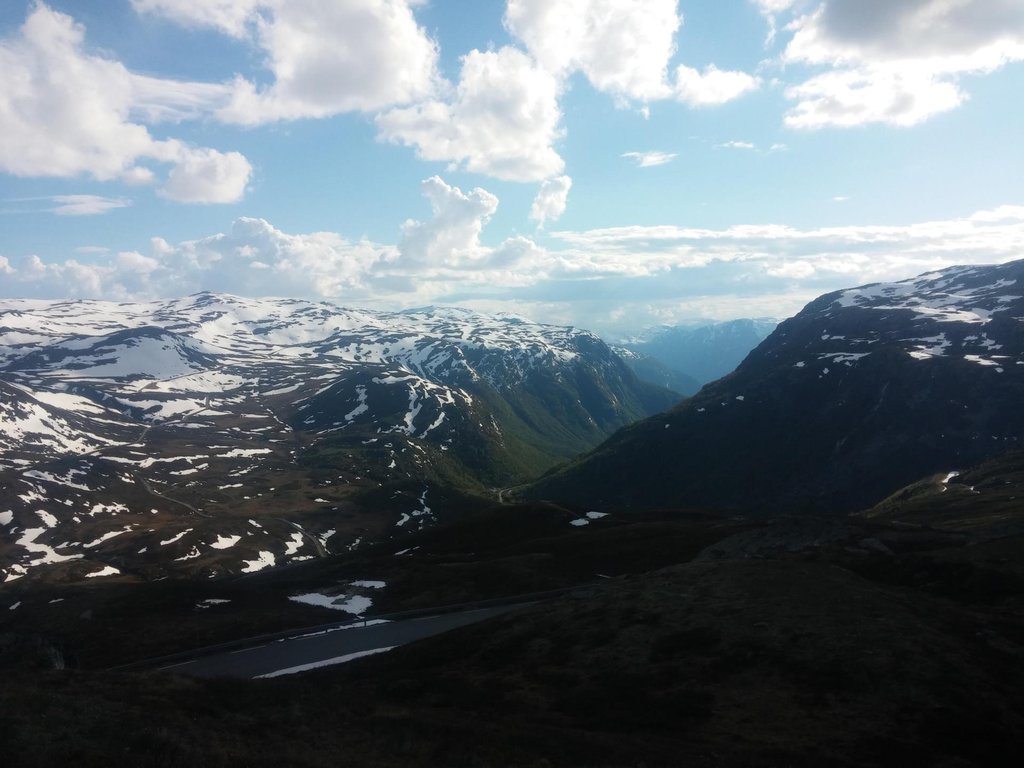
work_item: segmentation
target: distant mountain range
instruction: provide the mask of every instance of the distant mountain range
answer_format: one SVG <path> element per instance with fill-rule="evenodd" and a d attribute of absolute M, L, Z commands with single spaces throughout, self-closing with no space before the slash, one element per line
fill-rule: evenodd
<path fill-rule="evenodd" d="M 1018 447 L 1024 429 L 1024 260 L 993 267 L 955 267 L 897 283 L 871 285 L 824 295 L 778 327 L 735 371 L 666 413 L 625 428 L 595 450 L 535 484 L 527 495 L 573 502 L 602 510 L 611 508 L 710 509 L 759 514 L 794 512 L 838 513 L 869 507 L 906 484 L 936 473 L 954 471 Z"/>
<path fill-rule="evenodd" d="M 702 385 L 720 378 L 732 372 L 777 326 L 776 321 L 760 319 L 739 319 L 725 322 L 692 324 L 654 328 L 636 337 L 615 342 L 616 349 L 627 353 L 624 357 L 641 379 L 669 387 L 685 395 L 694 394 Z"/>
<path fill-rule="evenodd" d="M 677 393 L 681 396 L 688 396 L 697 392 L 701 385 L 696 379 L 678 370 L 671 368 L 652 356 L 621 346 L 614 346 L 613 349 L 637 376 L 641 380 L 670 390 Z"/>
<path fill-rule="evenodd" d="M 169 572 L 200 573 L 250 572 L 357 545 L 361 538 L 418 527 L 438 513 L 447 490 L 512 485 L 597 444 L 621 426 L 669 407 L 678 395 L 640 381 L 603 341 L 583 330 L 535 324 L 513 316 L 486 316 L 454 308 L 375 313 L 295 300 L 253 300 L 207 293 L 176 300 L 148 303 L 0 301 L 0 581 L 19 578 L 46 564 L 66 579 L 125 574 L 154 579 Z"/>

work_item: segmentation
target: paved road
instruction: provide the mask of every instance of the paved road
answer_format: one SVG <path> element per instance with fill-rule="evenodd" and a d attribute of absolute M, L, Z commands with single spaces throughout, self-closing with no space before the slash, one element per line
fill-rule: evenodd
<path fill-rule="evenodd" d="M 139 475 L 135 475 L 146 491 L 155 496 L 172 503 L 177 504 L 189 510 L 195 514 L 201 517 L 212 519 L 212 515 L 205 513 L 188 503 L 168 496 L 157 490 L 144 478 Z"/>
<path fill-rule="evenodd" d="M 206 656 L 160 668 L 164 671 L 198 677 L 220 677 L 253 678 L 293 669 L 364 652 L 398 646 L 497 616 L 525 605 L 521 604 L 496 606 L 434 616 L 375 624 L 371 620 L 368 626 L 350 626 L 277 640 L 261 646 Z"/>
<path fill-rule="evenodd" d="M 290 526 L 303 536 L 304 539 L 310 542 L 316 552 L 317 556 L 322 559 L 328 557 L 329 555 L 324 545 L 319 538 L 308 532 L 298 524 L 283 518 L 275 518 L 280 522 L 282 522 Z"/>

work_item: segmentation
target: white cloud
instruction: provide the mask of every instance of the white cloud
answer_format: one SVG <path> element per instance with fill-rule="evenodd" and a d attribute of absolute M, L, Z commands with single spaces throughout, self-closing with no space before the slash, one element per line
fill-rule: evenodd
<path fill-rule="evenodd" d="M 814 129 L 832 125 L 846 127 L 875 122 L 909 127 L 962 105 L 967 97 L 959 85 L 962 74 L 992 72 L 1011 62 L 1024 60 L 1024 5 L 1017 0 L 906 0 L 897 3 L 880 0 L 823 0 L 814 11 L 799 16 L 786 28 L 792 33 L 783 60 L 830 68 L 787 90 L 787 97 L 797 103 L 785 119 L 790 127 Z"/>
<path fill-rule="evenodd" d="M 562 136 L 558 80 L 547 71 L 539 67 L 524 53 L 513 47 L 504 47 L 495 51 L 482 52 L 475 50 L 463 57 L 459 83 L 451 102 L 431 101 L 411 107 L 392 110 L 379 116 L 376 121 L 382 137 L 390 141 L 416 147 L 417 155 L 424 160 L 448 162 L 452 166 L 506 180 L 527 182 L 544 180 L 563 172 L 564 162 L 552 145 Z"/>
<path fill-rule="evenodd" d="M 211 27 L 237 38 L 245 37 L 249 32 L 248 28 L 257 9 L 264 4 L 261 0 L 131 0 L 133 7 L 140 13 L 160 14 L 183 25 L 198 27 Z"/>
<path fill-rule="evenodd" d="M 132 201 L 124 198 L 113 198 L 94 195 L 78 194 L 80 195 L 60 195 L 49 198 L 56 206 L 51 209 L 54 214 L 68 216 L 83 216 L 103 214 L 113 210 L 130 206 Z"/>
<path fill-rule="evenodd" d="M 68 17 L 40 5 L 30 15 L 17 36 L 0 41 L 0 131 L 4 138 L 0 145 L 0 170 L 20 176 L 68 176 L 87 173 L 102 181 L 119 177 L 151 149 L 153 141 L 144 127 L 127 121 L 131 105 L 131 74 L 119 63 L 82 53 L 84 31 Z"/>
<path fill-rule="evenodd" d="M 798 103 L 784 116 L 787 127 L 802 129 L 816 129 L 828 126 L 851 127 L 868 123 L 884 123 L 904 127 L 916 125 L 936 115 L 956 108 L 966 99 L 965 95 L 954 82 L 939 80 L 931 73 L 919 71 L 899 71 L 891 69 L 831 70 L 787 89 L 786 97 Z"/>
<path fill-rule="evenodd" d="M 224 84 L 177 81 L 131 73 L 130 77 L 131 93 L 131 117 L 149 124 L 199 119 L 223 107 L 231 97 L 231 88 Z"/>
<path fill-rule="evenodd" d="M 334 233 L 291 235 L 281 232 L 262 219 L 237 219 L 229 233 L 173 245 L 159 238 L 153 240 L 151 255 L 129 252 L 106 257 L 96 253 L 96 259 L 86 264 L 73 259 L 47 263 L 33 255 L 16 264 L 1 290 L 8 296 L 93 297 L 121 300 L 183 295 L 205 289 L 228 291 L 251 296 L 286 295 L 341 298 L 351 292 L 366 296 L 361 282 L 374 263 L 394 256 L 394 249 L 363 242 L 351 242 Z"/>
<path fill-rule="evenodd" d="M 117 209 L 130 206 L 132 201 L 125 198 L 117 198 L 86 194 L 68 194 L 64 195 L 43 196 L 20 198 L 9 198 L 3 201 L 11 206 L 2 210 L 3 213 L 51 213 L 62 216 L 80 216 L 101 215 Z"/>
<path fill-rule="evenodd" d="M 760 85 L 759 79 L 746 73 L 737 71 L 723 71 L 712 65 L 706 67 L 703 72 L 681 64 L 676 71 L 675 94 L 677 99 L 691 106 L 700 107 L 722 105 L 757 89 Z"/>
<path fill-rule="evenodd" d="M 223 153 L 208 149 L 195 149 L 176 142 L 170 148 L 176 164 L 169 174 L 167 182 L 161 190 L 161 195 L 176 202 L 189 203 L 232 203 L 243 199 L 251 173 L 251 166 L 244 156 L 236 152 Z"/>
<path fill-rule="evenodd" d="M 399 248 L 404 265 L 456 266 L 481 260 L 487 254 L 480 244 L 480 233 L 498 208 L 498 198 L 483 189 L 477 188 L 466 194 L 435 176 L 423 182 L 422 189 L 431 206 L 433 217 L 427 222 L 407 220 L 402 228 L 402 238 Z"/>
<path fill-rule="evenodd" d="M 763 12 L 768 13 L 779 13 L 786 10 L 792 6 L 796 0 L 753 0 L 754 3 L 760 7 Z"/>
<path fill-rule="evenodd" d="M 398 246 L 350 240 L 337 233 L 288 234 L 259 218 L 239 218 L 227 233 L 175 244 L 154 237 L 149 254 L 130 252 L 111 255 L 93 247 L 82 251 L 92 258 L 87 262 L 71 259 L 46 262 L 34 255 L 15 263 L 0 261 L 0 273 L 5 274 L 0 295 L 23 297 L 92 297 L 118 300 L 178 296 L 206 289 L 252 296 L 289 295 L 371 305 L 375 303 L 419 303 L 468 288 L 483 294 L 531 284 L 542 277 L 543 251 L 526 237 L 512 237 L 496 247 L 483 246 L 479 236 L 499 205 L 495 195 L 478 188 L 466 193 L 436 177 L 423 181 L 423 191 L 431 206 L 432 217 L 424 222 L 409 220 L 403 226 Z"/>
<path fill-rule="evenodd" d="M 656 151 L 641 152 L 633 151 L 622 153 L 621 157 L 635 160 L 638 167 L 644 168 L 649 167 L 654 167 L 667 164 L 676 158 L 678 154 Z"/>
<path fill-rule="evenodd" d="M 542 184 L 531 206 L 530 219 L 537 222 L 540 226 L 544 226 L 547 221 L 555 221 L 561 217 L 567 206 L 568 195 L 572 186 L 572 179 L 567 176 L 562 176 L 547 180 Z"/>
<path fill-rule="evenodd" d="M 117 61 L 84 52 L 84 29 L 66 15 L 54 11 L 41 2 L 36 4 L 18 33 L 0 42 L 0 171 L 19 176 L 67 178 L 85 174 L 101 181 L 121 180 L 131 183 L 152 183 L 157 176 L 145 163 L 171 163 L 173 176 L 190 173 L 180 166 L 200 153 L 209 159 L 229 159 L 238 176 L 244 163 L 247 180 L 248 164 L 239 154 L 224 155 L 212 149 L 191 148 L 176 140 L 155 140 L 145 125 L 134 121 L 137 115 L 168 117 L 214 97 L 209 85 L 139 78 Z M 230 196 L 222 189 L 206 188 L 212 195 L 199 202 L 219 202 Z M 167 99 L 159 100 L 157 82 L 167 85 Z"/>
<path fill-rule="evenodd" d="M 669 226 L 608 228 L 581 232 L 555 232 L 551 235 L 568 245 L 570 250 L 586 254 L 590 268 L 606 272 L 627 271 L 637 275 L 652 274 L 671 269 L 697 269 L 717 263 L 746 264 L 752 271 L 779 274 L 792 271 L 788 266 L 800 261 L 801 276 L 835 280 L 868 282 L 906 276 L 953 263 L 991 263 L 1012 260 L 1024 252 L 1024 206 L 1004 206 L 996 210 L 977 212 L 969 217 L 898 226 L 871 225 L 821 228 L 805 230 L 778 224 L 740 225 L 718 230 Z M 813 274 L 804 265 L 813 267 Z"/>
<path fill-rule="evenodd" d="M 273 295 L 324 296 L 342 297 L 351 292 L 359 293 L 365 278 L 375 264 L 395 256 L 394 249 L 364 241 L 353 242 L 335 233 L 325 232 L 297 235 L 284 233 L 262 219 L 243 218 L 235 221 L 230 232 L 173 246 L 161 240 L 154 241 L 153 256 L 160 263 L 161 282 L 169 281 L 182 287 L 169 290 L 161 285 L 152 288 L 167 293 L 181 293 L 184 286 L 190 291 L 206 288 L 259 296 Z"/>
<path fill-rule="evenodd" d="M 717 145 L 719 148 L 753 150 L 757 148 L 753 143 L 745 141 L 732 140 Z"/>
<path fill-rule="evenodd" d="M 625 100 L 648 102 L 673 98 L 693 106 L 722 105 L 759 87 L 758 79 L 742 72 L 723 71 L 710 64 L 702 72 L 687 66 L 679 66 L 675 72 L 675 83 L 670 82 L 669 65 L 676 52 L 675 36 L 683 22 L 676 0 L 508 0 L 504 23 L 545 69 L 563 78 L 577 71 L 582 73 L 596 89 Z"/>
<path fill-rule="evenodd" d="M 574 71 L 581 71 L 596 89 L 607 93 L 641 101 L 667 98 L 671 91 L 666 82 L 668 64 L 675 52 L 675 35 L 682 22 L 675 0 L 508 0 L 505 16 L 505 26 L 525 44 L 530 52 L 544 68 L 553 73 L 564 76 Z"/>
<path fill-rule="evenodd" d="M 395 105 L 411 103 L 432 96 L 439 85 L 437 45 L 417 23 L 412 9 L 418 0 L 217 0 L 132 0 L 138 11 L 159 14 L 184 25 L 212 27 L 235 38 L 251 40 L 264 54 L 264 64 L 274 78 L 268 86 L 238 76 L 233 83 L 231 100 L 217 114 L 225 122 L 249 125 L 304 118 L 322 118 L 348 112 L 372 112 Z"/>

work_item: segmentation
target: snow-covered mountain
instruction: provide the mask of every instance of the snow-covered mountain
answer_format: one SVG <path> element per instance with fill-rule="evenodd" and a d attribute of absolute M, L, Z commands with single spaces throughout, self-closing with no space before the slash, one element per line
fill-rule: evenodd
<path fill-rule="evenodd" d="M 897 283 L 870 285 L 825 295 L 785 322 L 730 375 L 710 385 L 669 412 L 624 429 L 586 457 L 537 485 L 532 493 L 594 505 L 735 509 L 747 512 L 810 511 L 848 511 L 872 505 L 899 488 L 934 473 L 954 471 L 1019 446 L 1024 431 L 1024 260 L 993 267 L 955 267 Z"/>
<path fill-rule="evenodd" d="M 153 578 L 175 569 L 209 573 L 247 571 L 320 555 L 397 526 L 407 531 L 436 515 L 444 488 L 512 484 L 597 443 L 622 425 L 670 405 L 673 395 L 641 383 L 603 342 L 583 330 L 537 324 L 508 315 L 490 317 L 451 307 L 382 314 L 296 300 L 252 300 L 206 293 L 175 300 L 147 303 L 0 301 L 0 581 L 22 577 L 40 565 L 55 564 L 67 579 L 122 573 Z"/>

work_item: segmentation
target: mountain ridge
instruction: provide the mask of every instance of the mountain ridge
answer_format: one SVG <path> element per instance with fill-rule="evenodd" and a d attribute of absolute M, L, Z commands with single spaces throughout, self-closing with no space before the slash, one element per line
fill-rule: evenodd
<path fill-rule="evenodd" d="M 870 285 L 826 294 L 783 323 L 730 374 L 663 414 L 627 427 L 585 456 L 545 477 L 525 493 L 531 497 L 554 498 L 601 507 L 709 509 L 760 514 L 788 511 L 845 512 L 865 507 L 920 477 L 982 460 L 1017 445 L 1024 434 L 1024 419 L 1017 405 L 1024 381 L 1024 299 L 1012 289 L 1024 283 L 1024 260 L 991 267 L 954 267 L 896 283 Z M 622 486 L 625 477 L 636 491 L 631 497 Z"/>

